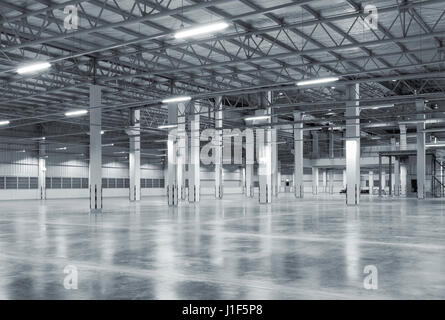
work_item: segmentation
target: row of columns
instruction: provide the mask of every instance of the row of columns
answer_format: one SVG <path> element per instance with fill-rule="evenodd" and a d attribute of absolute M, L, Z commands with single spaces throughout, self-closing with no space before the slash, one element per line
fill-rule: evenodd
<path fill-rule="evenodd" d="M 199 112 L 191 117 L 190 182 L 188 196 L 186 193 L 184 173 L 188 147 L 185 132 L 186 128 L 185 105 L 180 103 L 168 105 L 168 123 L 177 125 L 177 139 L 172 127 L 168 133 L 168 151 L 167 190 L 169 205 L 177 205 L 179 200 L 188 197 L 190 202 L 199 202 L 200 184 L 199 155 L 200 149 Z M 360 131 L 359 85 L 347 85 L 346 120 L 346 184 L 347 191 L 346 200 L 348 205 L 358 205 L 360 197 Z M 259 165 L 259 203 L 270 203 L 273 196 L 277 196 L 280 183 L 277 140 L 277 132 L 273 125 L 274 120 L 270 103 L 272 93 L 268 92 L 264 99 L 268 101 L 265 110 L 269 117 L 270 128 L 257 130 Z M 90 207 L 92 212 L 99 212 L 102 208 L 102 180 L 101 95 L 101 86 L 90 85 L 90 168 L 89 172 L 90 190 Z M 140 112 L 136 109 L 132 114 L 132 126 L 134 134 L 130 135 L 130 201 L 140 201 Z M 300 198 L 304 197 L 303 182 L 303 113 L 297 110 L 294 114 L 294 188 L 295 196 Z M 215 155 L 218 160 L 215 165 L 215 198 L 223 198 L 222 158 L 222 132 L 223 122 L 222 100 L 219 96 L 216 100 L 215 115 L 216 142 Z M 422 200 L 425 196 L 425 123 L 420 121 L 417 125 L 417 165 L 418 197 Z M 245 192 L 248 197 L 253 197 L 254 138 L 248 136 L 246 140 L 246 166 L 244 174 Z M 395 167 L 395 185 L 396 195 L 400 195 L 400 187 L 407 168 L 396 160 Z M 41 197 L 44 200 L 45 151 L 42 145 L 39 160 L 39 170 Z M 333 193 L 333 173 L 323 172 L 323 185 L 326 192 Z M 313 193 L 318 193 L 319 168 L 313 168 Z M 400 149 L 406 148 L 406 127 L 401 126 Z M 312 153 L 315 158 L 318 153 L 318 134 L 313 132 L 313 147 Z M 329 145 L 329 157 L 334 157 L 333 133 L 331 133 Z M 416 102 L 416 111 L 424 111 L 424 102 L 420 100 Z M 421 114 L 416 117 L 422 121 L 426 116 Z"/>

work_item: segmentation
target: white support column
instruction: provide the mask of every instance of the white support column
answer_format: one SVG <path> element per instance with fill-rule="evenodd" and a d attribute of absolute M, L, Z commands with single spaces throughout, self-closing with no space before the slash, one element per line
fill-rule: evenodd
<path fill-rule="evenodd" d="M 373 194 L 374 182 L 374 175 L 373 171 L 369 171 L 369 179 L 368 177 L 369 185 L 369 194 L 371 195 Z"/>
<path fill-rule="evenodd" d="M 404 195 L 404 197 L 407 193 L 407 164 L 403 161 L 399 161 L 400 165 L 400 195 Z M 400 125 L 400 150 L 407 150 L 407 134 L 406 125 Z"/>
<path fill-rule="evenodd" d="M 312 191 L 313 195 L 317 195 L 318 194 L 319 184 L 319 168 L 315 167 L 312 167 Z"/>
<path fill-rule="evenodd" d="M 277 161 L 277 167 L 278 165 L 277 174 L 277 197 L 280 192 L 281 188 L 281 161 Z"/>
<path fill-rule="evenodd" d="M 38 177 L 39 191 L 40 199 L 42 200 L 46 200 L 46 146 L 43 142 L 39 142 L 39 154 Z"/>
<path fill-rule="evenodd" d="M 223 125 L 223 112 L 222 97 L 220 96 L 216 98 L 215 113 L 214 112 L 216 133 L 215 140 L 216 145 L 214 151 L 215 149 L 215 197 L 220 200 L 223 196 L 223 165 L 222 156 L 223 158 L 222 149 L 223 139 L 222 135 L 223 131 L 222 129 Z"/>
<path fill-rule="evenodd" d="M 259 181 L 259 192 L 260 190 L 259 201 L 261 203 L 272 203 L 272 174 L 271 139 L 271 130 L 268 128 L 264 129 L 256 129 L 258 147 L 259 151 L 259 167 L 258 171 Z"/>
<path fill-rule="evenodd" d="M 343 172 L 342 176 L 343 178 L 343 188 L 345 189 L 347 186 L 347 180 L 346 169 L 344 169 Z"/>
<path fill-rule="evenodd" d="M 294 123 L 294 191 L 295 197 L 300 198 L 304 198 L 304 183 L 303 170 L 304 166 L 303 157 L 303 116 L 302 112 L 298 111 L 294 113 L 294 121 L 299 123 Z"/>
<path fill-rule="evenodd" d="M 322 169 L 322 191 L 323 193 L 327 193 L 328 192 L 327 177 L 327 169 Z"/>
<path fill-rule="evenodd" d="M 268 121 L 269 125 L 265 130 L 259 129 L 257 131 L 257 138 L 259 150 L 259 168 L 258 172 L 259 178 L 259 188 L 260 190 L 259 203 L 271 203 L 273 194 L 273 180 L 272 176 L 273 172 L 273 165 L 274 161 L 273 156 L 273 144 L 272 140 L 273 134 L 272 121 L 273 123 L 272 114 L 272 110 L 271 106 L 272 96 L 272 92 L 268 92 L 261 96 L 261 106 L 266 109 L 266 114 L 270 116 Z"/>
<path fill-rule="evenodd" d="M 190 127 L 191 133 L 190 154 L 189 177 L 189 194 L 188 196 L 189 202 L 200 202 L 200 115 L 199 113 L 200 109 L 195 102 L 195 110 L 194 115 L 191 116 Z"/>
<path fill-rule="evenodd" d="M 185 180 L 186 176 L 185 174 L 187 154 L 187 145 L 186 122 L 186 107 L 184 103 L 179 103 L 177 107 L 178 115 L 177 119 L 178 125 L 178 139 L 177 176 L 178 194 L 181 200 L 186 200 L 186 187 Z"/>
<path fill-rule="evenodd" d="M 91 85 L 89 90 L 90 106 L 89 114 L 90 116 L 90 153 L 89 168 L 90 200 L 90 209 L 92 213 L 98 213 L 102 212 L 103 205 L 102 202 L 102 139 L 101 135 L 102 123 L 102 110 L 101 106 L 102 102 L 102 88 L 97 85 Z"/>
<path fill-rule="evenodd" d="M 253 197 L 254 195 L 253 175 L 254 173 L 254 135 L 253 130 L 248 129 L 246 132 L 246 165 L 245 169 L 246 178 L 245 176 L 246 182 L 246 196 L 249 197 Z"/>
<path fill-rule="evenodd" d="M 131 124 L 131 128 L 127 132 L 130 137 L 130 146 L 129 163 L 130 185 L 129 195 L 130 197 L 130 201 L 140 201 L 141 197 L 141 188 L 140 184 L 141 176 L 140 159 L 141 161 L 140 140 L 140 110 L 131 110 L 131 118 L 130 120 Z"/>
<path fill-rule="evenodd" d="M 271 136 L 272 140 L 271 144 L 272 160 L 272 190 L 273 196 L 278 196 L 278 155 L 277 134 L 277 129 L 272 127 L 271 132 Z"/>
<path fill-rule="evenodd" d="M 328 173 L 328 191 L 330 195 L 334 194 L 334 172 L 333 170 L 329 170 Z"/>
<path fill-rule="evenodd" d="M 178 201 L 179 194 L 178 192 L 177 171 L 178 149 L 177 151 L 178 137 L 178 129 L 174 128 L 168 128 L 168 138 L 167 145 L 168 151 L 167 184 L 167 188 L 168 206 L 178 206 Z M 177 104 L 173 103 L 168 104 L 168 125 L 176 125 L 178 121 L 178 108 Z"/>
<path fill-rule="evenodd" d="M 426 160 L 425 137 L 425 122 L 424 121 L 417 123 L 417 166 L 416 164 L 417 170 L 417 199 L 425 199 L 425 184 L 426 174 L 425 170 L 426 166 Z M 425 110 L 425 104 L 423 100 L 416 100 L 416 111 L 421 112 Z M 420 114 L 416 116 L 418 120 L 424 120 L 426 115 Z"/>
<path fill-rule="evenodd" d="M 391 195 L 394 196 L 400 196 L 400 169 L 399 158 L 396 156 L 394 156 L 393 168 L 391 176 L 391 191 L 392 189 Z M 393 151 L 398 151 L 396 139 L 394 138 L 390 138 L 391 144 L 391 150 Z"/>
<path fill-rule="evenodd" d="M 382 179 L 381 186 L 382 190 L 386 193 L 386 174 L 385 170 L 382 169 L 381 177 Z"/>
<path fill-rule="evenodd" d="M 346 160 L 347 182 L 347 194 L 346 201 L 347 205 L 358 205 L 360 198 L 360 118 L 359 120 L 360 111 L 358 99 L 360 98 L 359 93 L 359 84 L 346 86 L 346 95 L 347 99 L 345 116 L 346 114 Z"/>

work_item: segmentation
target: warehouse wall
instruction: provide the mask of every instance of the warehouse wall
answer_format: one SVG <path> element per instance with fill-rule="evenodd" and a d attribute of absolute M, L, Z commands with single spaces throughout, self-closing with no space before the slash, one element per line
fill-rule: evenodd
<path fill-rule="evenodd" d="M 40 199 L 39 187 L 36 183 L 38 175 L 38 155 L 37 151 L 20 152 L 24 146 L 16 145 L 0 145 L 0 200 L 11 200 Z M 47 199 L 80 198 L 88 198 L 89 192 L 87 179 L 89 175 L 88 160 L 78 154 L 60 153 L 48 154 L 46 161 L 46 178 L 47 188 L 46 193 Z M 128 181 L 129 175 L 128 162 L 117 161 L 113 158 L 103 157 L 103 181 L 107 184 L 103 186 L 103 197 L 125 197 L 129 196 Z M 164 173 L 163 168 L 159 165 L 150 164 L 141 159 L 141 177 L 151 187 L 142 189 L 141 196 L 164 195 L 166 190 L 163 185 Z M 24 188 L 27 181 L 27 189 Z"/>

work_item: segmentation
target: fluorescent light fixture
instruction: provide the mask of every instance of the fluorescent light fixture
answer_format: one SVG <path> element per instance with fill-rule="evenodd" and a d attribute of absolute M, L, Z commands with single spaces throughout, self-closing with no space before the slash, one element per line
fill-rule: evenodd
<path fill-rule="evenodd" d="M 65 113 L 65 116 L 70 117 L 80 116 L 84 115 L 88 113 L 88 110 L 76 110 L 74 111 L 70 111 Z"/>
<path fill-rule="evenodd" d="M 340 79 L 337 77 L 328 77 L 324 78 L 314 79 L 309 80 L 305 80 L 297 82 L 297 86 L 301 86 L 312 85 L 328 83 L 337 81 Z"/>
<path fill-rule="evenodd" d="M 56 150 L 67 150 L 67 147 L 59 147 L 61 148 L 56 148 Z"/>
<path fill-rule="evenodd" d="M 218 22 L 216 23 L 215 23 L 204 25 L 197 27 L 187 29 L 182 31 L 179 31 L 173 36 L 177 39 L 187 38 L 190 37 L 206 34 L 212 33 L 226 29 L 229 25 L 228 23 L 224 22 Z"/>
<path fill-rule="evenodd" d="M 170 124 L 172 125 L 162 125 L 158 126 L 158 129 L 164 129 L 175 128 L 178 126 L 174 124 Z"/>
<path fill-rule="evenodd" d="M 361 106 L 360 108 L 363 110 L 370 109 L 374 110 L 384 108 L 389 108 L 394 107 L 394 104 L 387 104 L 385 105 L 366 106 Z"/>
<path fill-rule="evenodd" d="M 170 103 L 179 102 L 184 102 L 192 100 L 190 96 L 179 96 L 177 97 L 173 97 L 162 100 L 162 103 L 166 104 Z"/>
<path fill-rule="evenodd" d="M 38 63 L 21 67 L 18 68 L 17 71 L 18 74 L 23 74 L 36 72 L 42 70 L 47 69 L 51 67 L 51 64 L 47 62 L 40 62 L 42 63 Z"/>
<path fill-rule="evenodd" d="M 314 131 L 321 130 L 324 128 L 322 127 L 305 127 L 301 130 L 306 131 Z"/>
<path fill-rule="evenodd" d="M 4 121 L 0 121 L 0 126 L 5 126 L 10 124 L 10 121 L 6 120 L 2 120 Z"/>
<path fill-rule="evenodd" d="M 430 148 L 439 147 L 445 147 L 445 142 L 440 141 L 440 142 L 428 144 L 427 144 L 424 146 Z"/>
<path fill-rule="evenodd" d="M 270 115 L 262 115 L 260 116 L 255 116 L 247 117 L 243 120 L 249 121 L 262 120 L 266 120 L 270 119 Z"/>
<path fill-rule="evenodd" d="M 102 135 L 106 132 L 102 130 L 101 132 L 101 136 Z"/>
<path fill-rule="evenodd" d="M 101 146 L 106 147 L 114 146 L 114 143 L 109 143 L 111 144 L 104 144 Z"/>

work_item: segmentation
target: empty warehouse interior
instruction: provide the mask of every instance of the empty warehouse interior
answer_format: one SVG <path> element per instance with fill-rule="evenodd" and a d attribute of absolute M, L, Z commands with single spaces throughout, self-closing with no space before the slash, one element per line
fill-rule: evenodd
<path fill-rule="evenodd" d="M 147 300 L 445 299 L 445 49 L 445 2 L 441 0 L 51 0 L 0 0 L 0 299 Z"/>

